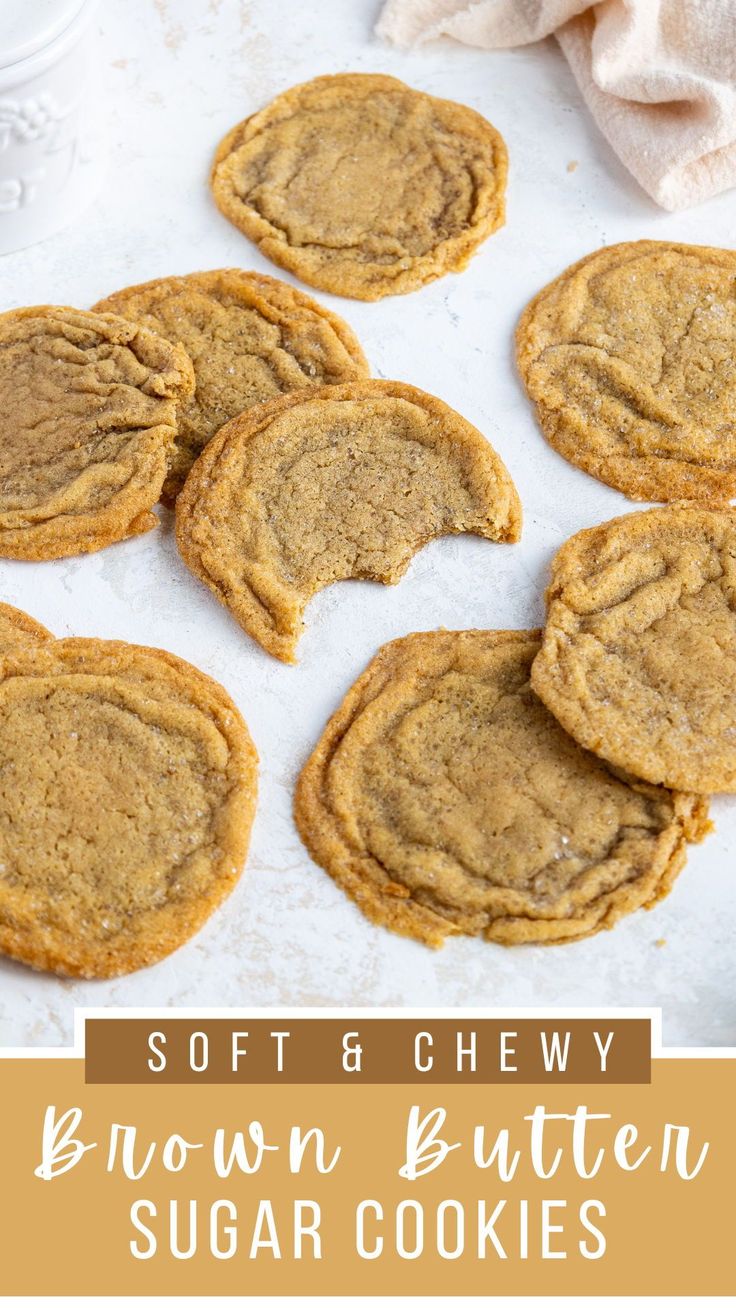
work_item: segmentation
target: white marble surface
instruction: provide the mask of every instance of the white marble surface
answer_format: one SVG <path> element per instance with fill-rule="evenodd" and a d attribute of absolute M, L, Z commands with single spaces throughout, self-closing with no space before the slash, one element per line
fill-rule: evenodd
<path fill-rule="evenodd" d="M 377 0 L 116 0 L 102 0 L 102 79 L 110 101 L 111 143 L 107 184 L 98 203 L 74 229 L 2 261 L 2 308 L 43 301 L 87 306 L 105 293 L 154 276 L 233 264 L 277 272 L 217 213 L 205 186 L 210 155 L 223 132 L 283 88 L 317 74 L 350 69 L 393 72 L 418 87 L 471 104 L 498 125 L 509 145 L 511 164 L 507 226 L 487 242 L 466 271 L 411 295 L 373 305 L 323 298 L 356 328 L 377 376 L 405 379 L 440 395 L 488 434 L 517 481 L 525 509 L 524 540 L 514 548 L 466 538 L 435 542 L 421 553 L 398 588 L 342 582 L 312 601 L 298 668 L 284 667 L 259 650 L 179 562 L 167 514 L 158 531 L 86 558 L 34 565 L 0 561 L 0 596 L 34 614 L 58 634 L 98 635 L 165 646 L 223 681 L 244 712 L 263 759 L 260 802 L 247 871 L 233 896 L 195 940 L 157 968 L 106 984 L 63 981 L 0 962 L 0 1044 L 60 1044 L 70 1040 L 74 1005 L 527 1005 L 662 1005 L 667 1044 L 736 1044 L 734 929 L 736 925 L 736 800 L 715 802 L 716 834 L 694 850 L 670 898 L 651 913 L 639 913 L 597 939 L 559 948 L 506 950 L 477 941 L 455 940 L 437 954 L 369 925 L 301 848 L 290 814 L 293 780 L 328 715 L 380 643 L 415 628 L 529 626 L 542 619 L 542 592 L 551 555 L 568 534 L 631 508 L 624 499 L 566 464 L 542 440 L 513 370 L 511 344 L 514 322 L 529 296 L 572 260 L 603 243 L 644 236 L 736 245 L 736 193 L 680 215 L 664 215 L 638 190 L 592 126 L 564 61 L 552 41 L 521 51 L 490 54 L 444 43 L 406 55 L 373 39 Z"/>

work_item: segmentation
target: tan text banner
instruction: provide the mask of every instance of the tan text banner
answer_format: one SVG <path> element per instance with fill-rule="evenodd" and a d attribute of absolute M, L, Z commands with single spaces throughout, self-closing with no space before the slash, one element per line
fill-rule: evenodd
<path fill-rule="evenodd" d="M 726 1295 L 736 1291 L 733 1263 L 736 1061 L 655 1059 L 650 1084 L 393 1084 L 89 1084 L 81 1060 L 0 1060 L 3 1212 L 0 1292 L 6 1295 L 205 1295 L 280 1294 L 319 1295 Z"/>

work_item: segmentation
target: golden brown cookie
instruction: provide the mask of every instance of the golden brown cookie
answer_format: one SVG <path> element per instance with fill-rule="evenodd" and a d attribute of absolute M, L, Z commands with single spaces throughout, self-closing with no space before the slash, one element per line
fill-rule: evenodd
<path fill-rule="evenodd" d="M 196 380 L 196 392 L 178 408 L 178 427 L 164 489 L 164 500 L 174 501 L 194 460 L 218 429 L 237 414 L 279 394 L 310 386 L 334 383 L 368 375 L 368 366 L 356 337 L 346 323 L 308 297 L 278 279 L 234 268 L 160 279 L 122 290 L 97 303 L 94 310 L 119 314 L 183 346 L 193 362 Z"/>
<path fill-rule="evenodd" d="M 594 934 L 641 906 L 650 907 L 666 895 L 685 860 L 686 841 L 701 839 L 709 828 L 706 800 L 647 785 L 615 772 L 571 740 L 530 690 L 530 666 L 539 646 L 539 632 L 472 631 L 416 633 L 384 645 L 334 714 L 299 779 L 295 804 L 295 821 L 308 850 L 372 921 L 436 947 L 450 934 L 478 935 L 503 944 L 563 942 Z"/>
<path fill-rule="evenodd" d="M 243 720 L 222 687 L 190 665 L 166 652 L 115 642 L 70 638 L 3 656 L 0 675 L 0 952 L 40 969 L 73 976 L 109 978 L 158 962 L 191 937 L 235 886 L 246 855 L 255 804 L 257 757 Z"/>
<path fill-rule="evenodd" d="M 478 246 L 504 222 L 507 155 L 504 141 L 494 127 L 469 107 L 423 94 L 390 76 L 351 73 L 320 77 L 286 91 L 264 109 L 237 125 L 219 145 L 210 179 L 215 201 L 225 216 L 259 246 L 263 254 L 316 288 L 368 301 L 413 290 L 447 273 L 463 269 Z"/>
<path fill-rule="evenodd" d="M 573 536 L 553 560 L 543 647 L 532 673 L 533 688 L 569 733 L 585 747 L 652 783 L 705 793 L 736 789 L 736 511 L 681 504 L 628 515 Z"/>
<path fill-rule="evenodd" d="M 517 364 L 547 440 L 564 458 L 635 500 L 728 499 L 736 495 L 736 255 L 735 251 L 654 241 L 642 241 L 603 248 L 576 263 L 537 295 L 523 314 L 517 332 Z"/>
<path fill-rule="evenodd" d="M 368 381 L 293 393 L 243 414 L 225 426 L 197 460 L 177 501 L 176 528 L 178 546 L 186 563 L 231 611 L 240 625 L 271 654 L 292 663 L 306 604 L 313 594 L 337 580 L 362 577 L 390 584 L 400 580 L 415 552 L 436 536 L 469 532 L 494 540 L 515 541 L 520 534 L 521 510 L 516 490 L 500 458 L 479 432 L 441 401 L 401 382 Z"/>
<path fill-rule="evenodd" d="M 53 641 L 54 635 L 25 612 L 5 603 L 0 602 L 0 654 L 14 650 L 18 647 L 30 648 Z"/>
<path fill-rule="evenodd" d="M 122 318 L 63 307 L 41 306 L 0 313 L 0 557 L 41 560 L 95 551 L 112 542 L 149 530 L 157 522 L 150 510 L 159 497 L 175 432 L 177 403 L 191 394 L 194 383 L 192 366 L 183 349 Z"/>

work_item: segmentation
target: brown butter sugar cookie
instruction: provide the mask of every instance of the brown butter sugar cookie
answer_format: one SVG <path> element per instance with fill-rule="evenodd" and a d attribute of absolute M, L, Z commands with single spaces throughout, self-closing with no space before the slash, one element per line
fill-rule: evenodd
<path fill-rule="evenodd" d="M 736 512 L 682 504 L 628 515 L 572 536 L 553 560 L 543 647 L 533 669 L 532 686 L 568 732 L 585 747 L 650 782 L 704 793 L 736 790 Z"/>
<path fill-rule="evenodd" d="M 177 402 L 191 394 L 194 383 L 192 366 L 183 349 L 119 317 L 51 305 L 13 310 L 0 315 L 0 557 L 33 560 L 52 559 L 92 551 L 155 526 L 155 516 L 149 511 L 160 495 L 175 430 Z"/>
<path fill-rule="evenodd" d="M 443 402 L 413 387 L 397 382 L 369 381 L 294 393 L 244 414 L 227 424 L 206 448 L 192 470 L 177 501 L 176 538 L 185 562 L 232 612 L 239 624 L 271 654 L 292 663 L 306 605 L 311 596 L 334 581 L 358 577 L 393 584 L 403 575 L 414 553 L 436 536 L 469 532 L 497 541 L 518 540 L 521 522 L 519 498 L 503 463 L 481 434 Z"/>
<path fill-rule="evenodd" d="M 318 78 L 292 88 L 230 131 L 218 147 L 211 177 L 212 192 L 220 211 L 273 261 L 315 287 L 367 301 L 411 291 L 449 272 L 462 270 L 480 243 L 503 224 L 508 155 L 502 137 L 490 123 L 466 106 L 426 95 L 389 76 L 351 73 Z"/>
<path fill-rule="evenodd" d="M 4 655 L 0 669 L 0 952 L 36 968 L 86 978 L 118 976 L 159 961 L 191 937 L 234 887 L 245 859 L 256 796 L 257 757 L 244 723 L 223 688 L 190 665 L 163 651 L 89 639 L 69 639 Z"/>
<path fill-rule="evenodd" d="M 297 827 L 310 853 L 372 921 L 436 947 L 450 934 L 478 935 L 505 945 L 562 942 L 595 934 L 641 906 L 649 907 L 666 895 L 685 860 L 686 841 L 701 839 L 709 828 L 706 800 L 646 785 L 616 772 L 575 744 L 531 691 L 528 673 L 540 643 L 538 631 L 473 631 L 417 633 L 384 645 L 336 711 L 298 781 L 295 805 Z"/>
<path fill-rule="evenodd" d="M 574 265 L 538 294 L 523 314 L 516 334 L 519 370 L 549 444 L 572 463 L 635 500 L 726 500 L 736 495 L 736 251 L 652 241 L 641 241 L 602 248 Z"/>
<path fill-rule="evenodd" d="M 179 406 L 178 426 L 164 490 L 164 500 L 174 501 L 194 460 L 219 428 L 242 411 L 283 393 L 314 385 L 329 384 L 368 375 L 368 366 L 356 337 L 346 323 L 307 296 L 275 278 L 236 269 L 225 269 L 164 278 L 119 291 L 96 304 L 95 311 L 117 313 L 184 347 L 193 364 L 196 378 L 195 394 Z"/>
<path fill-rule="evenodd" d="M 5 603 L 0 602 L 0 657 L 6 651 L 20 648 L 33 648 L 41 644 L 45 644 L 54 640 L 53 634 L 25 612 Z"/>

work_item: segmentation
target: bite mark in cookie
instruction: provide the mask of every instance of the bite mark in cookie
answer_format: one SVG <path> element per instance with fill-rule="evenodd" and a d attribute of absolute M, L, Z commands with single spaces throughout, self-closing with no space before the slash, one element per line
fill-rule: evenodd
<path fill-rule="evenodd" d="M 479 432 L 441 401 L 401 382 L 364 381 L 292 394 L 235 418 L 209 443 L 190 473 L 177 504 L 177 541 L 185 562 L 231 611 L 241 626 L 271 654 L 293 663 L 305 606 L 312 595 L 337 580 L 360 577 L 390 584 L 399 581 L 415 552 L 436 536 L 469 532 L 497 541 L 515 541 L 520 534 L 521 512 L 517 492 L 500 458 Z"/>

